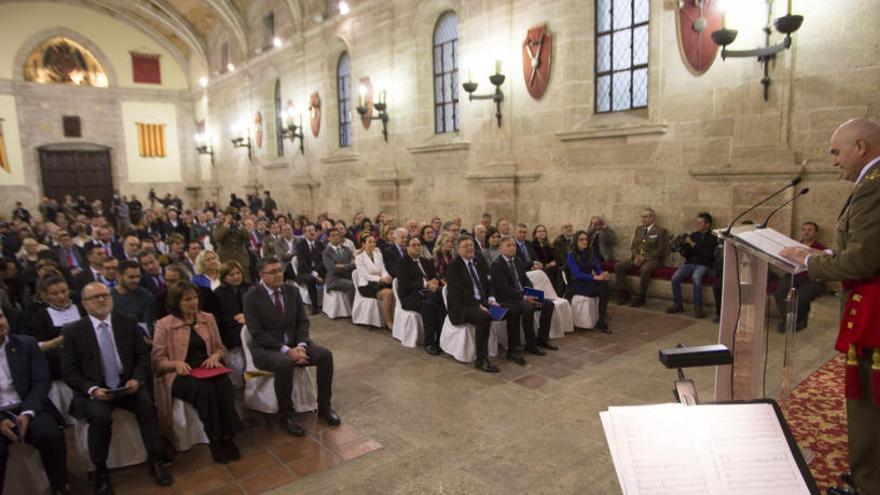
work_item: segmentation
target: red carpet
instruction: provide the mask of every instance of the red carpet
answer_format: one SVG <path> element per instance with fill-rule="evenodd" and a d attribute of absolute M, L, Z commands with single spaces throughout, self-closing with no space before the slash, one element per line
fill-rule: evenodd
<path fill-rule="evenodd" d="M 839 474 L 848 471 L 847 436 L 844 390 L 844 355 L 838 354 L 809 376 L 793 390 L 790 401 L 784 409 L 784 413 L 798 445 L 803 449 L 809 449 L 816 454 L 809 466 L 819 487 L 823 490 L 840 484 Z"/>

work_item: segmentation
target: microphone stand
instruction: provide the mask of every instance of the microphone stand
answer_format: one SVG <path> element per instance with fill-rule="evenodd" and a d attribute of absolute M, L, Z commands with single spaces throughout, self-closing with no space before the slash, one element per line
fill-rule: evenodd
<path fill-rule="evenodd" d="M 810 188 L 804 188 L 797 194 L 793 197 L 775 209 L 765 218 L 764 222 L 758 225 L 757 228 L 761 229 L 766 228 L 769 221 L 775 214 L 783 208 L 792 203 L 796 200 L 801 196 L 805 195 L 809 192 Z"/>
<path fill-rule="evenodd" d="M 736 223 L 739 220 L 748 213 L 790 188 L 795 186 L 802 181 L 802 177 L 796 177 L 790 181 L 787 185 L 772 194 L 763 200 L 749 208 L 737 216 L 722 233 L 725 237 L 729 237 L 731 229 Z"/>

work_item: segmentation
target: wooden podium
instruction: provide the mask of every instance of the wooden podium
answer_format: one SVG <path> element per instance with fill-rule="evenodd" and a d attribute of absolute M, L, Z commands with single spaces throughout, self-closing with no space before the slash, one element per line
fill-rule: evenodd
<path fill-rule="evenodd" d="M 778 255 L 782 247 L 803 245 L 772 229 L 750 225 L 731 228 L 728 234 L 725 230 L 716 231 L 716 235 L 724 241 L 724 258 L 721 312 L 718 342 L 730 348 L 733 358 L 733 365 L 716 366 L 715 401 L 763 399 L 763 375 L 766 356 L 767 329 L 766 320 L 768 267 L 773 266 L 784 272 L 795 275 L 806 270 L 805 265 L 799 265 Z M 787 299 L 785 351 L 783 366 L 783 380 L 780 397 L 782 401 L 787 399 L 790 388 L 791 358 L 796 332 L 796 313 L 797 293 L 792 283 Z"/>

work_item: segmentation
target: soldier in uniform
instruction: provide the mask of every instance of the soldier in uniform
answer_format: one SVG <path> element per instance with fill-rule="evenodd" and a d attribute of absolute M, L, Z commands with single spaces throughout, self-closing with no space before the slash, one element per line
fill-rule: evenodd
<path fill-rule="evenodd" d="M 810 278 L 816 281 L 841 281 L 845 290 L 845 304 L 836 345 L 837 350 L 847 354 L 846 387 L 850 474 L 842 476 L 848 487 L 831 489 L 828 493 L 832 495 L 855 494 L 880 495 L 880 258 L 877 254 L 880 247 L 880 124 L 861 118 L 847 121 L 836 130 L 831 139 L 830 151 L 833 156 L 833 166 L 840 169 L 842 179 L 856 184 L 839 217 L 836 252 L 798 248 L 786 248 L 780 254 L 806 264 Z"/>
<path fill-rule="evenodd" d="M 641 212 L 641 225 L 636 227 L 631 246 L 631 254 L 630 259 L 621 261 L 615 265 L 615 278 L 613 288 L 619 295 L 617 303 L 623 305 L 632 299 L 630 305 L 636 307 L 643 305 L 645 300 L 645 296 L 652 273 L 663 265 L 667 252 L 669 237 L 667 230 L 656 224 L 656 214 L 651 208 L 647 208 Z M 640 281 L 637 293 L 631 295 L 626 285 L 626 273 L 633 268 L 639 268 Z"/>

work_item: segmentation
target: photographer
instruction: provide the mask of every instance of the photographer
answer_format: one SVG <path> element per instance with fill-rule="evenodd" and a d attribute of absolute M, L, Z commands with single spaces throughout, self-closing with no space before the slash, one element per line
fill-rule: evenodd
<path fill-rule="evenodd" d="M 677 269 L 672 278 L 673 305 L 665 311 L 670 314 L 682 312 L 683 308 L 681 289 L 681 283 L 689 277 L 692 277 L 694 298 L 694 314 L 696 318 L 703 318 L 702 297 L 703 278 L 710 272 L 714 262 L 714 253 L 717 242 L 717 238 L 711 231 L 713 219 L 709 213 L 704 212 L 697 215 L 695 223 L 697 231 L 677 237 L 672 244 L 672 250 L 680 253 L 685 259 L 685 263 Z"/>
<path fill-rule="evenodd" d="M 222 222 L 214 227 L 213 236 L 213 243 L 220 258 L 221 262 L 230 261 L 235 261 L 239 263 L 244 270 L 246 281 L 250 282 L 250 259 L 247 247 L 248 234 L 242 227 L 242 218 L 240 213 L 234 208 L 228 208 Z"/>

